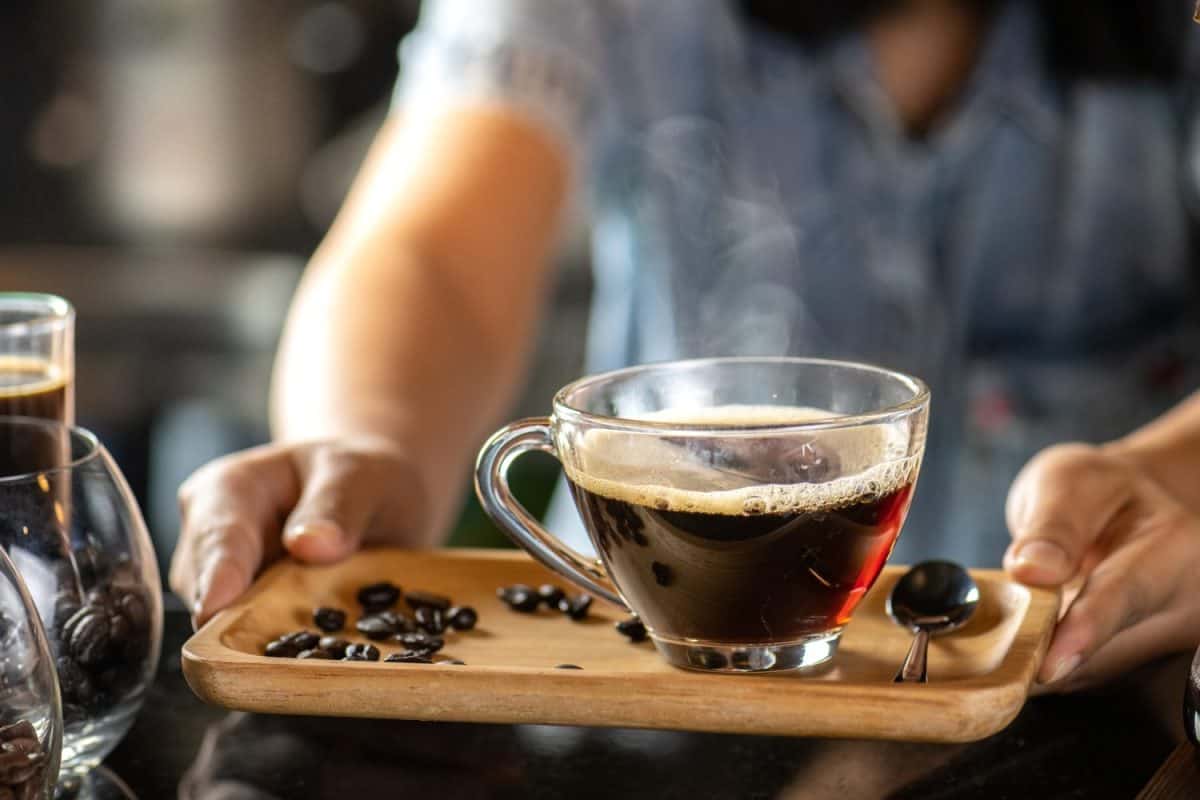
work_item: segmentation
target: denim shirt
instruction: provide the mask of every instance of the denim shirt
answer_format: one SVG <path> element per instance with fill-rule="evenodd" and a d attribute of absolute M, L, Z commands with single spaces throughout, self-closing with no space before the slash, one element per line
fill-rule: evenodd
<path fill-rule="evenodd" d="M 935 397 L 925 466 L 896 558 L 948 557 L 979 565 L 997 564 L 1008 540 L 1003 516 L 1004 493 L 1021 464 L 1040 448 L 1061 440 L 1103 441 L 1126 432 L 1166 409 L 1197 384 L 1190 207 L 1200 158 L 1186 85 L 1066 81 L 1044 64 L 1041 20 L 1031 1 L 1009 1 L 994 20 L 967 87 L 948 121 L 921 141 L 906 137 L 861 34 L 812 49 L 747 22 L 731 0 L 429 0 L 417 29 L 402 45 L 397 105 L 501 104 L 555 134 L 578 165 L 592 228 L 595 286 L 587 352 L 588 372 L 665 359 L 740 354 L 814 355 L 872 361 L 921 376 Z M 579 528 L 560 501 L 551 515 L 557 527 Z"/>

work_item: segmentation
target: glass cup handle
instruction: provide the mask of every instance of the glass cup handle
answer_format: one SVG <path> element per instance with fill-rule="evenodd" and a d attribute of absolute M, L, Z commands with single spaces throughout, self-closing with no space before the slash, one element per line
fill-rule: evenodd
<path fill-rule="evenodd" d="M 599 560 L 585 557 L 566 545 L 543 528 L 512 494 L 507 478 L 508 470 L 518 457 L 529 451 L 546 452 L 558 458 L 551 433 L 550 419 L 543 417 L 517 421 L 498 431 L 484 445 L 477 460 L 475 477 L 476 491 L 484 510 L 515 542 L 546 567 L 590 592 L 622 608 L 627 608 Z"/>

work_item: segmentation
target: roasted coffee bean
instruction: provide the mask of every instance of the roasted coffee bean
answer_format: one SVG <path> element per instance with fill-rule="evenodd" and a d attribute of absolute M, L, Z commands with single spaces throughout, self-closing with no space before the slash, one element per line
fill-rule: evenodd
<path fill-rule="evenodd" d="M 411 632 L 417 630 L 416 623 L 410 618 L 403 613 L 392 610 L 384 610 L 377 615 L 393 626 L 393 633 Z"/>
<path fill-rule="evenodd" d="M 405 594 L 405 601 L 409 606 L 415 610 L 425 607 L 430 608 L 435 608 L 444 612 L 450 607 L 451 603 L 450 598 L 444 596 L 422 591 L 411 591 Z"/>
<path fill-rule="evenodd" d="M 359 644 L 355 643 L 347 646 L 343 660 L 352 661 L 378 661 L 380 657 L 380 651 L 374 645 L 368 644 Z"/>
<path fill-rule="evenodd" d="M 34 754 L 41 757 L 43 751 L 39 742 L 36 738 L 30 737 L 22 737 L 20 738 L 15 738 L 0 745 L 0 751 L 7 752 L 19 752 L 27 755 Z"/>
<path fill-rule="evenodd" d="M 357 594 L 357 599 L 360 605 L 369 613 L 377 612 L 391 607 L 398 601 L 401 595 L 401 588 L 389 582 L 385 581 L 362 587 Z"/>
<path fill-rule="evenodd" d="M 565 597 L 558 603 L 558 610 L 574 621 L 580 621 L 586 618 L 593 600 L 591 596 L 587 594 L 581 594 L 574 597 Z"/>
<path fill-rule="evenodd" d="M 28 720 L 22 720 L 0 727 L 0 742 L 5 742 L 12 741 L 16 739 L 37 739 L 37 731 L 34 725 Z"/>
<path fill-rule="evenodd" d="M 90 675 L 73 659 L 63 654 L 56 661 L 56 666 L 60 687 L 64 697 L 83 703 L 89 702 L 94 692 L 94 686 Z"/>
<path fill-rule="evenodd" d="M 11 787 L 17 784 L 21 784 L 31 779 L 41 766 L 45 759 L 45 754 L 39 749 L 33 752 L 7 751 L 0 750 L 0 784 L 5 784 Z"/>
<path fill-rule="evenodd" d="M 442 634 L 446 629 L 446 621 L 444 612 L 438 608 L 430 606 L 421 606 L 416 609 L 415 613 L 416 623 L 418 627 L 427 633 L 434 635 Z"/>
<path fill-rule="evenodd" d="M 555 667 L 557 669 L 582 670 L 582 667 L 572 664 L 560 664 Z"/>
<path fill-rule="evenodd" d="M 264 650 L 264 654 L 268 657 L 277 658 L 295 658 L 301 650 L 293 643 L 284 639 L 278 639 L 272 641 L 267 644 Z"/>
<path fill-rule="evenodd" d="M 447 614 L 450 626 L 459 631 L 467 631 L 471 630 L 476 626 L 478 619 L 478 615 L 474 608 L 467 606 L 457 606 L 451 608 Z"/>
<path fill-rule="evenodd" d="M 311 659 L 328 660 L 334 658 L 329 652 L 318 649 L 308 649 L 300 652 L 296 657 L 298 659 Z"/>
<path fill-rule="evenodd" d="M 346 622 L 346 613 L 340 609 L 329 607 L 317 607 L 313 613 L 313 621 L 315 626 L 322 631 L 329 633 L 341 631 L 344 627 Z"/>
<path fill-rule="evenodd" d="M 399 634 L 393 639 L 410 650 L 424 653 L 428 655 L 441 650 L 444 645 L 444 639 L 421 632 Z"/>
<path fill-rule="evenodd" d="M 530 613 L 536 611 L 541 603 L 540 599 L 536 593 L 526 587 L 522 588 L 510 588 L 504 600 L 512 610 L 524 613 Z"/>
<path fill-rule="evenodd" d="M 654 560 L 651 564 L 651 569 L 654 575 L 656 583 L 660 586 L 667 587 L 673 583 L 674 579 L 673 570 L 667 565 Z"/>
<path fill-rule="evenodd" d="M 507 604 L 510 603 L 510 596 L 515 592 L 524 592 L 532 594 L 536 594 L 535 590 L 530 586 L 523 584 L 514 584 L 510 586 L 502 586 L 497 588 L 496 594 L 499 599 Z"/>
<path fill-rule="evenodd" d="M 63 629 L 63 638 L 72 656 L 82 665 L 91 666 L 99 664 L 107 657 L 110 643 L 110 619 L 103 605 L 89 604 L 81 608 L 69 619 Z"/>
<path fill-rule="evenodd" d="M 53 623 L 54 629 L 61 629 L 66 623 L 81 607 L 80 598 L 74 590 L 63 590 L 56 596 Z"/>
<path fill-rule="evenodd" d="M 631 618 L 617 622 L 615 626 L 616 630 L 623 635 L 629 638 L 630 642 L 637 643 L 644 641 L 647 637 L 647 632 L 645 627 L 641 620 L 636 617 Z"/>
<path fill-rule="evenodd" d="M 298 651 L 317 648 L 320 640 L 320 636 L 314 632 L 302 630 L 287 634 L 284 638 L 296 647 Z"/>
<path fill-rule="evenodd" d="M 385 660 L 386 662 L 395 663 L 430 664 L 433 663 L 431 659 L 422 653 L 413 651 L 407 651 L 402 653 L 396 653 L 388 656 Z"/>
<path fill-rule="evenodd" d="M 149 627 L 150 619 L 150 611 L 145 599 L 138 589 L 122 592 L 117 605 L 120 612 L 127 620 L 134 631 L 142 631 Z"/>
<path fill-rule="evenodd" d="M 560 587 L 549 584 L 543 584 L 537 588 L 537 594 L 540 600 L 548 608 L 553 609 L 557 608 L 558 602 L 566 595 Z"/>
<path fill-rule="evenodd" d="M 379 615 L 370 615 L 362 618 L 356 624 L 356 629 L 368 638 L 377 641 L 385 639 L 396 633 L 396 626 L 386 619 Z"/>
<path fill-rule="evenodd" d="M 130 641 L 134 633 L 132 625 L 124 615 L 118 612 L 110 615 L 109 620 L 109 632 L 110 640 L 114 645 L 119 644 L 123 646 Z"/>
<path fill-rule="evenodd" d="M 350 643 L 343 639 L 332 636 L 326 636 L 321 638 L 318 644 L 318 648 L 336 658 L 342 658 L 345 654 L 345 652 Z"/>

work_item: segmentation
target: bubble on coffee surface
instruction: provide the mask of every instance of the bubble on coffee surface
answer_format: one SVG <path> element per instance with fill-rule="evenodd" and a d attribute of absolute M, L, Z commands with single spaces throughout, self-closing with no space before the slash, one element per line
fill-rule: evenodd
<path fill-rule="evenodd" d="M 712 464 L 712 453 L 743 444 L 752 454 L 754 443 L 796 441 L 769 431 L 756 438 L 752 431 L 743 438 L 717 434 L 706 442 L 702 433 L 690 434 L 687 441 L 664 434 L 631 434 L 623 431 L 596 429 L 588 431 L 576 445 L 578 463 L 565 466 L 569 480 L 593 493 L 665 511 L 686 511 L 734 516 L 790 513 L 834 509 L 884 496 L 909 485 L 916 477 L 920 457 L 908 455 L 908 434 L 890 425 L 872 425 L 814 431 L 816 446 L 838 459 L 836 478 L 765 483 L 747 470 Z M 726 405 L 692 409 L 671 409 L 638 415 L 637 420 L 695 425 L 726 426 L 730 428 L 799 424 L 838 418 L 839 414 L 818 408 L 794 406 Z"/>

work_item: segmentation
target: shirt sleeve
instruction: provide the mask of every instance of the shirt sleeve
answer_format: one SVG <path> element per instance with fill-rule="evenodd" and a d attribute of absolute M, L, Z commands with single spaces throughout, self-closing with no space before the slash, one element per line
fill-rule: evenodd
<path fill-rule="evenodd" d="M 555 136 L 575 161 L 584 156 L 590 139 L 588 134 L 599 103 L 605 43 L 611 8 L 604 0 L 425 0 L 417 27 L 400 46 L 400 75 L 394 94 L 392 108 L 425 110 L 468 105 L 502 106 L 526 117 Z"/>

